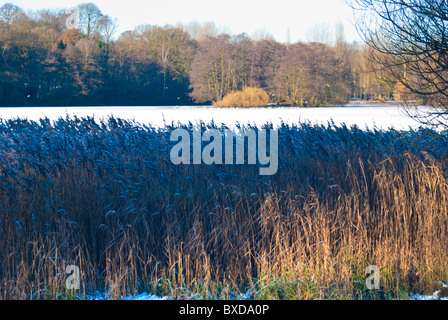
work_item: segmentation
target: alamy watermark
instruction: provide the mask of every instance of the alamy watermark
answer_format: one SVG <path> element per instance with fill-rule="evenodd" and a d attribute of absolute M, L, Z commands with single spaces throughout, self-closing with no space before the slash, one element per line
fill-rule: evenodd
<path fill-rule="evenodd" d="M 376 266 L 371 266 L 367 267 L 366 272 L 367 275 L 369 275 L 366 280 L 366 286 L 368 290 L 379 290 L 380 288 L 380 269 Z"/>
<path fill-rule="evenodd" d="M 75 29 L 79 28 L 80 22 L 80 14 L 79 7 L 74 7 L 66 10 L 66 13 L 69 15 L 66 20 L 66 25 L 67 29 Z"/>
<path fill-rule="evenodd" d="M 267 176 L 271 176 L 276 174 L 278 170 L 278 131 L 262 129 L 263 130 L 248 129 L 237 132 L 229 130 L 208 129 L 204 131 L 198 129 L 193 131 L 191 136 L 189 131 L 182 129 L 172 131 L 170 140 L 173 142 L 179 142 L 171 149 L 170 156 L 171 162 L 176 165 L 204 164 L 209 165 L 216 164 L 218 165 L 223 164 L 230 165 L 235 164 L 240 165 L 247 164 L 260 166 L 259 171 L 260 175 Z M 246 160 L 246 152 L 247 154 L 247 163 Z"/>
<path fill-rule="evenodd" d="M 65 282 L 67 290 L 79 290 L 80 288 L 80 268 L 74 265 L 71 265 L 66 267 L 66 273 L 71 275 L 67 276 L 66 283 Z"/>

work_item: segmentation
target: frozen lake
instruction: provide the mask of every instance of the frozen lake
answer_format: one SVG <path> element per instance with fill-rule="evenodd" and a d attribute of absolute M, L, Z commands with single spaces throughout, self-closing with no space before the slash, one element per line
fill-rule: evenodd
<path fill-rule="evenodd" d="M 0 118 L 6 119 L 17 118 L 36 120 L 45 117 L 54 120 L 63 117 L 75 115 L 79 117 L 93 116 L 97 119 L 106 118 L 112 115 L 120 118 L 134 120 L 140 123 L 163 127 L 165 122 L 169 124 L 178 122 L 185 123 L 191 122 L 196 123 L 202 120 L 207 123 L 213 120 L 217 124 L 225 124 L 232 128 L 236 123 L 260 125 L 270 121 L 276 126 L 283 122 L 289 124 L 309 121 L 313 124 L 326 124 L 332 120 L 338 125 L 344 123 L 349 126 L 358 125 L 361 129 L 375 127 L 385 129 L 392 127 L 399 130 L 404 129 L 415 128 L 419 126 L 417 122 L 407 116 L 402 106 L 347 106 L 345 107 L 319 108 L 250 108 L 222 109 L 210 107 L 42 107 L 0 108 Z"/>

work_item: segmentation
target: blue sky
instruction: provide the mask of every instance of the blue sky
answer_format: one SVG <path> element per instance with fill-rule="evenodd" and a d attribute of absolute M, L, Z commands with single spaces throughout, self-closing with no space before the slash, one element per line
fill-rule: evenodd
<path fill-rule="evenodd" d="M 26 10 L 34 10 L 52 8 L 68 8 L 84 2 L 93 2 L 106 14 L 118 19 L 120 33 L 127 30 L 132 30 L 137 26 L 144 23 L 159 25 L 171 24 L 175 25 L 179 22 L 202 21 L 213 21 L 218 26 L 225 26 L 234 33 L 245 32 L 250 35 L 259 29 L 263 29 L 270 33 L 279 41 L 286 41 L 288 30 L 292 41 L 307 40 L 308 31 L 316 25 L 325 24 L 332 27 L 339 21 L 343 22 L 347 40 L 351 41 L 359 39 L 352 24 L 352 9 L 342 0 L 207 0 L 128 0 L 124 1 L 104 0 L 1 0 L 0 5 L 6 2 L 11 2 Z"/>

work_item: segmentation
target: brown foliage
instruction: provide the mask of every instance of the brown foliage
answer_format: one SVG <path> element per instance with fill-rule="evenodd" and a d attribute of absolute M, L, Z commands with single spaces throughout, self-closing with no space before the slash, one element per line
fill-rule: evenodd
<path fill-rule="evenodd" d="M 76 45 L 81 38 L 82 36 L 81 31 L 80 33 L 79 29 L 71 29 L 64 31 L 60 38 L 60 39 L 66 46 L 71 45 Z"/>
<path fill-rule="evenodd" d="M 242 91 L 238 91 L 232 92 L 228 94 L 221 100 L 213 103 L 214 107 L 265 107 L 270 101 L 269 95 L 264 90 L 259 88 L 245 87 Z"/>

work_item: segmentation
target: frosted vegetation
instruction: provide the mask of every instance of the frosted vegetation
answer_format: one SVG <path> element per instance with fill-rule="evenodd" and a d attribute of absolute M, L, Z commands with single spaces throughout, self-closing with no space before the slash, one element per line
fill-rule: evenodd
<path fill-rule="evenodd" d="M 0 112 L 0 298 L 5 299 L 302 299 L 445 299 L 448 295 L 448 130 L 420 126 L 397 107 L 332 108 L 359 100 L 364 104 L 401 104 L 417 109 L 416 104 L 434 107 L 417 116 L 421 122 L 447 124 L 446 60 L 440 49 L 446 47 L 445 25 L 447 8 L 445 1 L 353 0 L 364 12 L 358 26 L 366 41 L 365 46 L 346 43 L 341 25 L 336 28 L 335 41 L 280 43 L 268 36 L 230 35 L 209 25 L 159 26 L 144 24 L 113 39 L 118 21 L 106 15 L 93 3 L 80 4 L 74 12 L 79 21 L 68 27 L 66 10 L 27 11 L 9 3 L 0 6 L 0 106 L 118 106 L 114 108 L 2 108 Z M 278 171 L 274 176 L 260 176 L 258 165 L 174 165 L 169 153 L 176 143 L 169 139 L 174 129 L 197 130 L 218 129 L 218 136 L 230 129 L 277 129 L 279 138 Z M 366 283 L 366 268 L 373 266 L 380 271 L 380 289 L 370 290 Z M 66 268 L 80 271 L 79 288 L 68 289 Z M 163 106 L 205 104 L 199 108 L 124 108 L 119 105 L 149 105 Z M 284 106 L 280 108 L 256 108 L 268 105 Z"/>
<path fill-rule="evenodd" d="M 1 120 L 0 128 L 0 297 L 5 298 L 51 299 L 87 297 L 101 291 L 114 299 L 147 293 L 154 296 L 178 298 L 215 298 L 226 299 L 250 292 L 250 299 L 294 299 L 409 298 L 414 293 L 424 294 L 433 282 L 448 282 L 448 246 L 447 151 L 448 137 L 443 133 L 422 128 L 408 131 L 349 128 L 344 126 L 299 124 L 279 126 L 279 172 L 273 177 L 259 177 L 258 166 L 240 165 L 217 165 L 175 166 L 170 161 L 170 131 L 180 126 L 153 127 L 115 118 L 103 120 L 72 117 L 55 121 Z M 372 292 L 365 288 L 365 268 L 374 264 L 381 269 L 381 290 Z M 81 273 L 81 289 L 75 292 L 65 289 L 65 268 L 69 265 L 79 266 Z M 180 127 L 192 131 L 192 123 Z"/>

